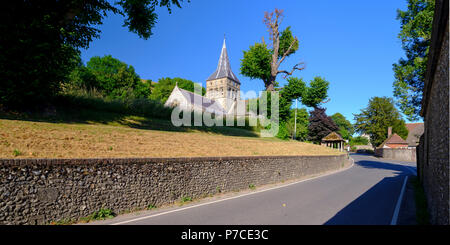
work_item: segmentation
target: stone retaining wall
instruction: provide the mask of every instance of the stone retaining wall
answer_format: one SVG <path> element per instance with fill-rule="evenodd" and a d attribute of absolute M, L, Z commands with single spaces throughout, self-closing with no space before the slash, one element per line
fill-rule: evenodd
<path fill-rule="evenodd" d="M 416 162 L 416 148 L 377 148 L 375 151 L 375 156 L 381 157 L 383 158 L 396 160 L 403 161 L 409 161 Z"/>
<path fill-rule="evenodd" d="M 257 186 L 294 179 L 340 169 L 349 163 L 348 155 L 336 156 L 282 156 L 260 157 L 153 158 L 131 159 L 0 159 L 0 224 L 48 224 L 53 221 L 68 220 L 76 220 L 89 215 L 103 207 L 118 213 L 133 209 L 144 209 L 150 205 L 159 206 L 179 201 L 182 197 L 199 198 L 216 193 L 248 189 L 251 184 Z"/>

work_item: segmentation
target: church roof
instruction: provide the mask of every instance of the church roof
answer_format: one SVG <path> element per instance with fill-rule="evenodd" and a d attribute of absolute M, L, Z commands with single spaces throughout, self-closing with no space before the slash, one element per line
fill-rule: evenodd
<path fill-rule="evenodd" d="M 224 40 L 221 53 L 216 71 L 211 75 L 209 77 L 206 81 L 222 78 L 228 78 L 236 82 L 240 83 L 240 82 L 231 69 L 226 47 L 225 38 Z"/>
<path fill-rule="evenodd" d="M 226 113 L 226 112 L 221 106 L 219 103 L 211 99 L 209 99 L 198 94 L 193 93 L 189 91 L 182 89 L 177 86 L 175 87 L 179 89 L 179 90 L 184 98 L 191 104 L 196 106 L 200 108 L 204 108 L 206 111 L 218 113 Z"/>

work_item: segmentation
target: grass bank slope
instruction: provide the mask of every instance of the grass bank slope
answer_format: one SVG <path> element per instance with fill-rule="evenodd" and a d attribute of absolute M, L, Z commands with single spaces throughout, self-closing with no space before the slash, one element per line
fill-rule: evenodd
<path fill-rule="evenodd" d="M 113 120 L 109 123 L 89 122 L 59 122 L 32 120 L 19 120 L 3 117 L 0 121 L 0 158 L 108 158 L 131 157 L 186 157 L 217 156 L 247 156 L 270 155 L 328 155 L 341 154 L 336 150 L 312 144 L 293 141 L 282 141 L 277 139 L 226 135 L 212 131 L 198 130 L 192 128 L 182 131 L 166 131 L 159 128 L 155 130 L 145 124 L 155 124 L 138 117 L 122 117 L 119 121 Z"/>

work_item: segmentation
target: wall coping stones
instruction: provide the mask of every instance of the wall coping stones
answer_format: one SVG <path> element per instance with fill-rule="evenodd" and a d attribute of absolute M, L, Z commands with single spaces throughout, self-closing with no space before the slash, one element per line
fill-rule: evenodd
<path fill-rule="evenodd" d="M 103 164 L 122 164 L 126 163 L 135 164 L 140 164 L 172 162 L 188 162 L 192 161 L 199 162 L 220 161 L 239 160 L 280 159 L 310 158 L 318 158 L 339 157 L 346 154 L 344 153 L 334 155 L 287 155 L 265 156 L 232 156 L 210 157 L 184 157 L 162 158 L 155 157 L 133 158 L 33 158 L 29 159 L 27 158 L 5 159 L 0 158 L 0 166 L 13 166 L 36 165 L 59 165 L 63 164 L 68 165 L 76 165 Z"/>

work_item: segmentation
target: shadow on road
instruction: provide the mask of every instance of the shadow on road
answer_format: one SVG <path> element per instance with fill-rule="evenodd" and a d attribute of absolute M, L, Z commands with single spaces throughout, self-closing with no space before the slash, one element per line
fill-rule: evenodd
<path fill-rule="evenodd" d="M 382 169 L 394 171 L 395 176 L 391 177 L 385 177 L 379 182 L 340 211 L 328 221 L 323 224 L 326 225 L 390 225 L 398 197 L 402 187 L 405 176 L 413 174 L 405 167 L 398 164 L 375 161 L 367 160 L 361 160 L 354 163 L 364 168 L 375 169 Z"/>

